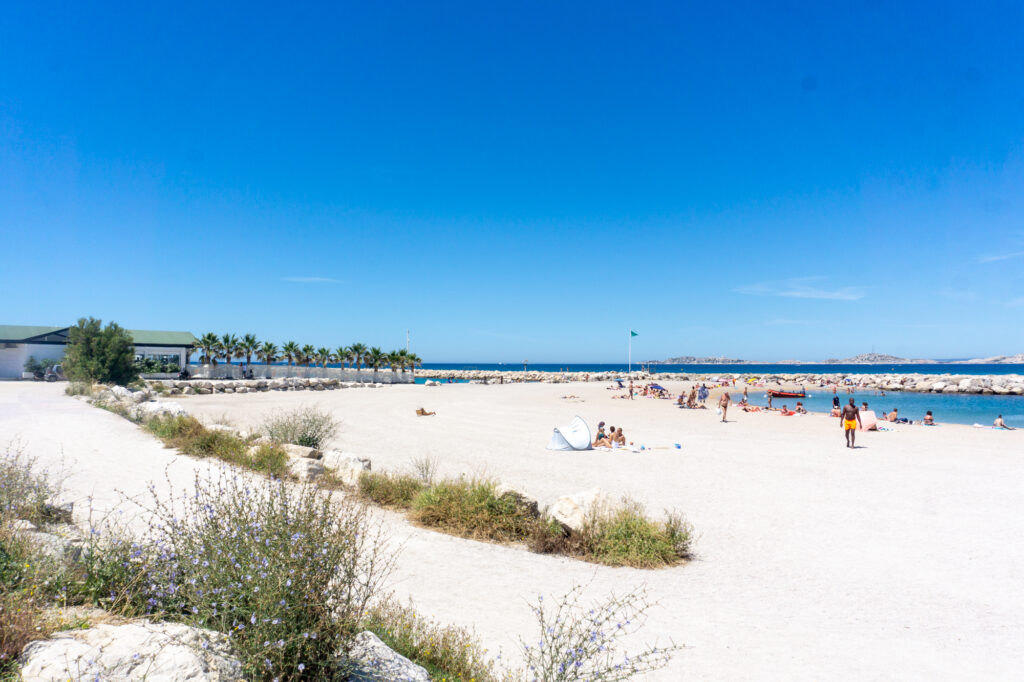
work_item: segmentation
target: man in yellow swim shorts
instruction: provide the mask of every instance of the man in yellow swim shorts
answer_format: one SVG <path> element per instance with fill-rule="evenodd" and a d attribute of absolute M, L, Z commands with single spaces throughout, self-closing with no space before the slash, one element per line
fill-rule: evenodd
<path fill-rule="evenodd" d="M 855 448 L 855 437 L 856 431 L 861 422 L 860 412 L 855 403 L 854 398 L 850 398 L 848 404 L 843 407 L 840 417 L 841 426 L 844 428 L 847 448 Z"/>

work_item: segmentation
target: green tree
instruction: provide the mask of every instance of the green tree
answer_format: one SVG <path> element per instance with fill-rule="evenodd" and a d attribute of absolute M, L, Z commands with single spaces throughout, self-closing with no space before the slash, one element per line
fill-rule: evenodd
<path fill-rule="evenodd" d="M 326 368 L 329 362 L 333 361 L 334 357 L 330 349 L 324 347 L 316 349 L 315 357 L 316 361 L 324 368 Z"/>
<path fill-rule="evenodd" d="M 216 364 L 216 356 L 219 346 L 219 339 L 217 335 L 211 332 L 207 332 L 199 339 L 198 348 L 201 354 L 201 363 L 205 365 Z"/>
<path fill-rule="evenodd" d="M 258 352 L 261 346 L 255 335 L 246 333 L 238 343 L 238 349 L 240 356 L 245 358 L 246 368 L 248 371 L 252 356 Z"/>
<path fill-rule="evenodd" d="M 314 361 L 316 350 L 311 344 L 307 344 L 301 347 L 301 363 L 308 367 Z"/>
<path fill-rule="evenodd" d="M 70 380 L 79 381 L 113 383 L 124 386 L 139 377 L 134 365 L 135 353 L 134 342 L 129 332 L 112 321 L 102 328 L 102 321 L 91 317 L 79 319 L 78 323 L 69 329 L 69 338 L 62 367 Z"/>
<path fill-rule="evenodd" d="M 339 346 L 335 351 L 337 360 L 341 363 L 343 369 L 346 363 L 351 361 L 352 356 L 351 349 L 346 346 Z"/>
<path fill-rule="evenodd" d="M 412 374 L 415 375 L 415 370 L 417 366 L 422 366 L 422 361 L 420 357 L 414 353 L 410 352 L 408 356 L 408 365 L 412 371 Z"/>
<path fill-rule="evenodd" d="M 367 346 L 361 343 L 354 343 L 350 348 L 350 356 L 357 369 L 361 369 L 368 351 Z"/>
<path fill-rule="evenodd" d="M 238 355 L 239 343 L 238 338 L 232 334 L 223 334 L 218 345 L 220 356 L 224 358 L 228 364 Z"/>
<path fill-rule="evenodd" d="M 277 346 L 271 342 L 268 341 L 263 343 L 259 348 L 256 355 L 268 366 L 272 364 L 279 356 L 279 350 Z"/>
<path fill-rule="evenodd" d="M 380 367 L 387 361 L 387 355 L 378 347 L 371 347 L 367 352 L 364 359 L 369 367 L 373 369 L 375 376 Z"/>
<path fill-rule="evenodd" d="M 291 366 L 301 358 L 301 350 L 297 343 L 293 341 L 287 341 L 282 347 L 282 357 L 288 361 L 289 366 Z"/>
<path fill-rule="evenodd" d="M 398 351 L 392 351 L 392 352 L 385 354 L 385 359 L 393 374 L 400 368 L 404 369 L 404 361 L 401 355 Z"/>

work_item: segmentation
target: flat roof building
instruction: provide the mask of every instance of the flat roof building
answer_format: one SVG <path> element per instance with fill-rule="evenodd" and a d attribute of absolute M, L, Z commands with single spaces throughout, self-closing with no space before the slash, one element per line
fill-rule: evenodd
<path fill-rule="evenodd" d="M 25 363 L 32 356 L 38 361 L 57 360 L 63 357 L 68 340 L 69 326 L 0 325 L 0 379 L 21 378 Z M 144 359 L 153 358 L 162 363 L 169 363 L 184 367 L 187 363 L 190 352 L 197 340 L 191 332 L 140 330 L 127 330 L 134 340 L 136 355 Z"/>

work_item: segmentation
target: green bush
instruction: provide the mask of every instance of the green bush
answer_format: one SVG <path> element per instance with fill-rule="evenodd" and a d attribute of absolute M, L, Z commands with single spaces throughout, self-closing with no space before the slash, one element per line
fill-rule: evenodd
<path fill-rule="evenodd" d="M 127 330 L 112 322 L 101 328 L 101 321 L 91 317 L 79 319 L 76 325 L 70 328 L 65 354 L 62 365 L 65 374 L 70 380 L 91 382 L 112 383 L 124 386 L 137 378 L 138 374 L 134 366 L 134 342 Z"/>
<path fill-rule="evenodd" d="M 46 473 L 42 471 L 35 460 L 25 454 L 17 441 L 7 445 L 0 457 L 0 527 L 9 520 L 22 519 L 36 523 L 47 520 L 46 503 L 57 491 L 57 485 Z"/>
<path fill-rule="evenodd" d="M 392 600 L 386 600 L 374 605 L 365 616 L 363 627 L 373 632 L 392 649 L 427 669 L 434 680 L 492 682 L 500 679 L 494 663 L 487 658 L 485 649 L 480 645 L 471 632 L 456 626 L 445 626 L 416 612 L 412 606 L 404 606 Z"/>
<path fill-rule="evenodd" d="M 412 506 L 413 501 L 425 486 L 419 479 L 413 476 L 397 474 L 369 472 L 365 471 L 360 474 L 358 481 L 358 492 L 366 499 L 383 506 L 407 509 Z"/>
<path fill-rule="evenodd" d="M 691 528 L 679 517 L 670 517 L 670 524 L 661 524 L 646 518 L 642 505 L 630 499 L 624 499 L 620 506 L 595 508 L 582 532 L 587 554 L 596 562 L 612 566 L 627 566 L 643 568 L 654 568 L 676 564 L 685 556 L 689 556 Z"/>
<path fill-rule="evenodd" d="M 73 381 L 68 383 L 65 389 L 65 394 L 71 396 L 76 396 L 80 395 L 87 396 L 93 396 L 94 388 L 90 382 L 82 381 Z"/>
<path fill-rule="evenodd" d="M 334 498 L 312 486 L 293 486 L 276 479 L 251 479 L 226 469 L 218 475 L 196 478 L 194 488 L 172 500 L 153 491 L 149 505 L 154 517 L 145 535 L 135 545 L 121 540 L 119 562 L 132 568 L 129 572 L 112 572 L 109 584 L 97 586 L 96 593 L 109 595 L 122 612 L 153 614 L 226 633 L 242 659 L 245 679 L 343 679 L 352 642 L 372 598 L 390 571 L 393 556 L 365 507 L 347 498 Z M 114 547 L 109 540 L 100 553 Z"/>
<path fill-rule="evenodd" d="M 313 407 L 301 407 L 292 411 L 269 417 L 264 421 L 261 430 L 270 440 L 280 443 L 289 443 L 319 449 L 323 448 L 337 433 L 340 424 L 329 413 L 323 412 Z"/>
<path fill-rule="evenodd" d="M 182 453 L 200 457 L 213 457 L 232 464 L 280 478 L 289 478 L 288 455 L 279 445 L 264 443 L 253 447 L 247 440 L 232 432 L 209 429 L 191 415 L 157 417 L 147 420 L 142 426 L 162 440 L 166 446 L 176 448 Z"/>
<path fill-rule="evenodd" d="M 414 520 L 428 527 L 434 527 L 456 535 L 473 538 L 504 541 L 522 540 L 528 537 L 536 520 L 527 510 L 518 505 L 512 496 L 496 496 L 496 482 L 485 479 L 460 479 L 442 481 L 424 490 L 414 499 L 411 515 Z"/>

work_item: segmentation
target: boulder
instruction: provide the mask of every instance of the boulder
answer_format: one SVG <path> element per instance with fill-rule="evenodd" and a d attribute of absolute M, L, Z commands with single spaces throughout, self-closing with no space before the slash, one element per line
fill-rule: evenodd
<path fill-rule="evenodd" d="M 501 481 L 495 488 L 495 496 L 500 499 L 508 497 L 513 500 L 517 507 L 526 510 L 529 515 L 535 517 L 539 517 L 539 506 L 537 500 L 515 489 L 511 486 Z"/>
<path fill-rule="evenodd" d="M 607 503 L 607 497 L 599 488 L 558 498 L 548 511 L 549 516 L 558 522 L 569 531 L 578 531 L 583 528 L 592 512 L 599 506 Z"/>
<path fill-rule="evenodd" d="M 55 522 L 65 524 L 70 524 L 74 523 L 73 516 L 74 502 L 67 502 L 54 501 L 43 504 L 41 511 L 44 517 Z"/>
<path fill-rule="evenodd" d="M 348 679 L 357 682 L 431 682 L 431 677 L 427 670 L 391 649 L 374 634 L 368 631 L 363 631 L 356 636 L 350 656 L 350 663 L 355 667 L 350 673 Z"/>
<path fill-rule="evenodd" d="M 358 481 L 361 472 L 371 470 L 372 464 L 370 459 L 348 455 L 336 450 L 325 451 L 322 462 L 334 472 L 340 481 L 347 485 L 355 485 Z"/>
<path fill-rule="evenodd" d="M 37 527 L 31 522 L 26 520 L 16 519 L 9 524 L 9 528 L 15 532 L 36 531 Z"/>
<path fill-rule="evenodd" d="M 318 460 L 323 458 L 323 453 L 319 450 L 314 448 L 288 443 L 281 446 L 283 450 L 285 450 L 290 457 L 312 459 Z"/>
<path fill-rule="evenodd" d="M 95 397 L 95 401 L 107 403 L 112 402 L 116 400 L 115 394 L 108 389 L 103 389 L 96 393 Z"/>
<path fill-rule="evenodd" d="M 82 549 L 81 542 L 77 539 L 66 537 L 52 533 L 32 530 L 20 532 L 20 536 L 31 542 L 41 554 L 59 562 L 68 560 L 77 561 L 81 555 Z"/>
<path fill-rule="evenodd" d="M 242 675 L 241 665 L 233 653 L 225 635 L 176 623 L 135 622 L 121 625 L 103 624 L 84 630 L 61 632 L 46 640 L 37 641 L 26 646 L 19 661 L 23 680 L 62 682 L 69 679 L 95 679 L 158 682 L 172 682 L 183 680 L 194 682 L 223 682 L 240 679 Z"/>
<path fill-rule="evenodd" d="M 132 417 L 138 420 L 143 420 L 159 417 L 168 417 L 183 416 L 188 415 L 186 411 L 180 404 L 170 401 L 154 401 L 152 402 L 144 402 L 134 407 Z"/>
<path fill-rule="evenodd" d="M 295 477 L 301 481 L 311 481 L 325 473 L 325 467 L 322 461 L 313 459 L 299 458 L 295 458 L 290 460 L 288 465 L 290 473 Z"/>

